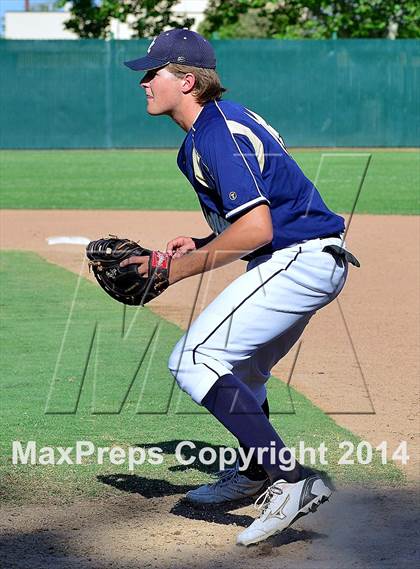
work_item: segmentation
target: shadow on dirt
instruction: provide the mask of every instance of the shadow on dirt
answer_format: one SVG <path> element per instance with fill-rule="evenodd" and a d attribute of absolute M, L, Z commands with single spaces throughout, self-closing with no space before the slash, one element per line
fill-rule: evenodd
<path fill-rule="evenodd" d="M 130 496 L 70 505 L 67 509 L 44 507 L 0 510 L 0 565 L 8 569 L 154 569 L 211 569 L 255 569 L 257 559 L 263 560 L 265 569 L 284 569 L 293 566 L 303 569 L 387 569 L 418 567 L 418 488 L 386 489 L 343 488 L 334 495 L 333 500 L 323 507 L 322 513 L 301 518 L 295 526 L 256 546 L 246 548 L 234 546 L 236 530 L 228 529 L 225 524 L 230 523 L 241 526 L 249 523 L 251 516 L 219 510 L 219 515 L 208 510 L 202 520 L 210 523 L 194 523 L 201 511 L 176 501 L 176 496 L 153 501 L 145 500 L 151 507 L 141 509 L 141 497 L 134 499 Z M 195 562 L 190 563 L 192 554 Z"/>
<path fill-rule="evenodd" d="M 123 474 L 98 475 L 97 480 L 103 483 L 111 486 L 121 491 L 139 494 L 145 498 L 149 499 L 179 494 L 183 494 L 197 486 L 195 485 L 176 485 L 164 480 L 148 478 L 136 475 Z"/>

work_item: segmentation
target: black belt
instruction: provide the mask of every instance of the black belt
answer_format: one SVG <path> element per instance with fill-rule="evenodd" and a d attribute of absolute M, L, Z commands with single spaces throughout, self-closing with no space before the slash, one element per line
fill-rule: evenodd
<path fill-rule="evenodd" d="M 341 239 L 342 237 L 341 233 L 335 233 L 333 234 L 332 234 L 320 237 L 320 239 L 321 239 L 336 238 Z"/>

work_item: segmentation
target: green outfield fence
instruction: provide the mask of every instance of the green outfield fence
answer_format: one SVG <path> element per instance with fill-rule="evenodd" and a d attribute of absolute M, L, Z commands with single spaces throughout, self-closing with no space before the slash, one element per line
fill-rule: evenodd
<path fill-rule="evenodd" d="M 219 74 L 228 90 L 226 97 L 237 100 L 260 114 L 280 131 L 289 146 L 355 146 L 410 147 L 419 145 L 419 94 L 420 40 L 330 40 L 326 41 L 260 40 L 218 40 L 213 42 L 217 53 Z M 88 148 L 175 147 L 182 141 L 183 133 L 166 117 L 153 118 L 146 115 L 144 97 L 137 86 L 140 75 L 124 67 L 121 62 L 143 55 L 149 44 L 148 40 L 114 41 L 90 40 L 66 41 L 24 41 L 0 40 L 0 148 Z"/>

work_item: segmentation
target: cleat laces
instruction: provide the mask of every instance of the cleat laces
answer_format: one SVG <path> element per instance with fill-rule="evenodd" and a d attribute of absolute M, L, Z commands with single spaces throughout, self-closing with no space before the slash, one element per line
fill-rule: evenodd
<path fill-rule="evenodd" d="M 233 480 L 233 479 L 237 477 L 238 473 L 238 472 L 237 468 L 229 468 L 229 469 L 218 471 L 215 475 L 218 479 L 214 482 L 214 486 L 222 486 Z"/>
<path fill-rule="evenodd" d="M 270 502 L 275 495 L 279 495 L 283 494 L 283 490 L 273 484 L 262 494 L 258 497 L 254 504 L 254 508 L 264 514 Z"/>

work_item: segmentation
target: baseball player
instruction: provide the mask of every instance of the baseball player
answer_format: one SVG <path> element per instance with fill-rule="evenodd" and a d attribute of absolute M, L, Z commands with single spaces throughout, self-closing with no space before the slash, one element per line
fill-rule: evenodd
<path fill-rule="evenodd" d="M 184 29 L 174 29 L 162 33 L 152 42 L 145 56 L 125 63 L 130 68 L 144 73 L 139 85 L 144 89 L 149 115 L 168 115 L 187 133 L 178 155 L 178 166 L 194 188 L 212 234 L 204 238 L 176 237 L 167 244 L 167 252 L 171 257 L 169 284 L 226 265 L 240 258 L 248 260 L 247 271 L 228 286 L 198 317 L 175 347 L 169 361 L 169 367 L 178 384 L 197 403 L 203 406 L 237 438 L 243 450 L 251 452 L 253 459 L 245 471 L 240 464 L 221 473 L 218 480 L 187 493 L 187 498 L 196 503 L 219 503 L 260 494 L 255 506 L 262 512 L 252 524 L 238 535 L 236 543 L 246 545 L 258 542 L 286 528 L 302 515 L 314 510 L 331 496 L 331 491 L 318 474 L 293 461 L 285 443 L 270 423 L 266 389 L 271 369 L 294 345 L 315 312 L 332 301 L 344 287 L 349 261 L 357 262 L 343 246 L 344 219 L 328 209 L 314 185 L 305 176 L 288 152 L 279 134 L 256 113 L 234 102 L 222 99 L 223 89 L 216 71 L 215 55 L 210 43 L 197 33 Z M 133 256 L 120 265 L 137 264 L 139 275 L 147 276 L 149 257 Z"/>

